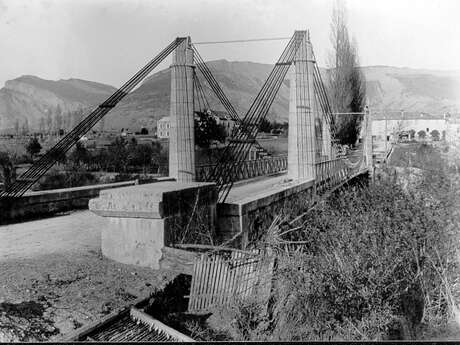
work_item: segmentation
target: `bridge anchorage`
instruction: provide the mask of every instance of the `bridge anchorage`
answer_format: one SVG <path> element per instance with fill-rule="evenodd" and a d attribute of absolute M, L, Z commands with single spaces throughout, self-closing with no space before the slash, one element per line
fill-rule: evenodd
<path fill-rule="evenodd" d="M 359 175 L 368 173 L 372 163 L 372 149 L 369 113 L 368 109 L 363 113 L 362 138 L 359 148 L 345 154 L 336 143 L 334 116 L 314 53 L 308 30 L 294 32 L 244 117 L 238 114 L 189 37 L 179 37 L 174 40 L 109 98 L 96 108 L 5 191 L 0 193 L 1 208 L 17 207 L 27 190 L 63 155 L 87 132 L 112 109 L 167 57 L 172 53 L 171 76 L 169 170 L 170 181 L 103 190 L 98 197 L 89 201 L 89 209 L 106 220 L 106 226 L 101 229 L 102 251 L 104 255 L 119 262 L 157 268 L 176 268 L 192 275 L 192 268 L 177 258 L 187 254 L 178 248 L 230 247 L 246 250 L 260 237 L 260 231 L 268 228 L 274 217 L 282 208 L 290 207 L 300 200 L 311 199 L 314 194 L 327 192 Z M 206 82 L 236 124 L 226 147 L 217 164 L 197 167 L 195 161 L 194 112 L 209 109 L 201 82 Z M 258 131 L 288 73 L 290 73 L 288 155 L 249 159 L 249 152 L 253 146 L 260 152 L 264 150 L 257 142 Z M 239 180 L 274 174 L 278 175 L 244 184 L 234 184 Z"/>

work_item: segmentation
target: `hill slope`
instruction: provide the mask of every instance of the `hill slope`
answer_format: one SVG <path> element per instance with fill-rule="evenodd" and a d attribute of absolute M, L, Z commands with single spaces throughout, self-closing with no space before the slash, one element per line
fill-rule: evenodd
<path fill-rule="evenodd" d="M 443 113 L 448 112 L 457 112 L 460 108 L 460 71 L 446 71 L 424 70 L 405 68 L 399 68 L 387 66 L 370 66 L 362 68 L 367 82 L 367 92 L 372 108 L 377 109 L 387 109 L 398 110 L 402 109 L 413 112 Z"/>
<path fill-rule="evenodd" d="M 144 126 L 151 128 L 155 127 L 158 119 L 164 116 L 169 116 L 170 70 L 164 70 L 154 74 L 145 80 L 142 85 L 125 98 L 108 116 L 110 120 L 106 121 L 106 128 L 127 128 L 135 129 Z M 271 65 L 248 62 L 231 62 L 224 60 L 208 62 L 209 67 L 225 93 L 241 117 L 245 114 L 272 69 Z M 288 83 L 284 83 L 276 97 L 269 113 L 269 118 L 282 118 L 287 119 L 288 99 Z M 213 94 L 204 78 L 200 77 L 201 83 L 211 107 L 216 110 L 224 110 Z"/>
<path fill-rule="evenodd" d="M 435 113 L 454 112 L 460 108 L 460 72 L 447 72 L 383 66 L 362 67 L 367 83 L 368 95 L 372 109 L 377 110 L 385 109 L 398 110 L 402 109 L 415 112 L 421 111 Z M 64 113 L 84 107 L 95 106 L 115 90 L 112 86 L 75 79 L 50 81 L 31 76 L 24 76 L 7 82 L 4 88 L 0 89 L 0 130 L 13 127 L 16 118 L 21 122 L 27 117 L 31 128 L 37 128 L 39 118 L 56 109 L 58 104 Z M 149 77 L 111 112 L 106 116 L 105 129 L 113 129 L 128 128 L 136 131 L 143 126 L 154 128 L 158 119 L 169 115 L 170 75 L 169 70 L 162 70 Z M 224 60 L 217 60 L 208 63 L 211 70 L 241 117 L 245 114 L 271 70 L 273 65 L 245 62 L 231 62 Z M 287 120 L 288 112 L 289 81 L 285 80 L 269 112 L 269 118 L 281 121 Z M 222 110 L 221 106 L 208 87 L 206 81 L 202 79 L 202 84 L 212 108 Z"/>
<path fill-rule="evenodd" d="M 6 82 L 4 87 L 0 91 L 0 130 L 12 129 L 16 120 L 21 124 L 27 119 L 29 123 L 29 128 L 34 129 L 38 128 L 40 118 L 45 117 L 49 114 L 54 115 L 58 107 L 64 116 L 68 112 L 95 106 L 115 91 L 114 87 L 108 85 L 77 79 L 73 79 L 54 81 L 46 80 L 33 76 L 22 76 Z"/>
<path fill-rule="evenodd" d="M 361 68 L 366 78 L 367 88 L 371 109 L 376 110 L 398 110 L 402 109 L 413 112 L 427 112 L 440 114 L 460 108 L 460 72 L 445 72 L 383 66 L 370 66 Z M 154 127 L 158 119 L 169 114 L 170 74 L 167 69 L 151 76 L 116 108 L 109 115 L 111 120 L 107 122 L 116 128 L 122 127 L 137 128 L 143 126 Z M 224 91 L 241 117 L 245 114 L 272 68 L 272 65 L 254 63 L 250 62 L 229 62 L 224 59 L 207 63 Z M 289 81 L 285 80 L 269 112 L 269 118 L 287 122 L 288 114 Z M 213 108 L 220 109 L 220 105 L 207 86 L 206 81 L 202 80 L 202 84 L 206 90 L 207 97 Z M 322 69 L 323 75 L 327 72 Z M 324 75 L 323 80 L 328 80 Z"/>

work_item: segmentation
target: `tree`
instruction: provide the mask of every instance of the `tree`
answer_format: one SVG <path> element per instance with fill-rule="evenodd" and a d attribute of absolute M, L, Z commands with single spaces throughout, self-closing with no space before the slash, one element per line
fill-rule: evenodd
<path fill-rule="evenodd" d="M 259 126 L 259 130 L 262 132 L 266 133 L 270 133 L 273 127 L 269 120 L 268 120 L 264 118 L 261 122 Z"/>
<path fill-rule="evenodd" d="M 60 130 L 62 127 L 62 117 L 61 112 L 56 112 L 54 118 L 54 129 L 56 134 L 59 135 Z"/>
<path fill-rule="evenodd" d="M 160 170 L 162 166 L 168 167 L 167 166 L 169 153 L 163 149 L 162 145 L 158 142 L 152 142 L 152 162 L 153 166 L 157 169 L 157 173 L 158 173 L 162 172 Z"/>
<path fill-rule="evenodd" d="M 120 172 L 125 172 L 126 170 L 128 159 L 128 151 L 126 147 L 126 141 L 121 137 L 117 137 L 111 144 L 108 149 L 108 156 L 109 164 L 115 171 Z"/>
<path fill-rule="evenodd" d="M 30 139 L 27 145 L 26 146 L 26 150 L 32 158 L 41 151 L 42 147 L 37 138 L 35 137 L 31 139 Z"/>
<path fill-rule="evenodd" d="M 80 166 L 83 164 L 87 164 L 90 160 L 90 153 L 82 143 L 81 141 L 78 141 L 69 156 L 69 160 L 76 166 Z"/>
<path fill-rule="evenodd" d="M 359 67 L 359 62 L 357 54 L 357 45 L 355 41 L 350 42 L 346 20 L 346 10 L 342 2 L 338 1 L 334 4 L 331 26 L 331 41 L 333 46 L 333 50 L 330 57 L 329 84 L 331 101 L 335 112 L 340 113 L 359 113 L 364 111 L 366 94 L 365 81 L 363 74 Z M 361 115 L 353 115 L 351 116 L 336 116 L 335 121 L 337 127 L 336 134 L 336 138 L 343 144 L 353 145 L 357 141 L 363 116 Z"/>
<path fill-rule="evenodd" d="M 17 135 L 19 135 L 19 121 L 17 118 L 14 123 L 14 128 L 16 136 Z"/>
<path fill-rule="evenodd" d="M 45 123 L 45 119 L 44 117 L 40 117 L 39 122 L 39 131 L 42 135 L 45 131 L 46 126 Z"/>
<path fill-rule="evenodd" d="M 53 124 L 51 115 L 49 111 L 50 110 L 48 110 L 46 118 L 46 127 L 48 131 L 48 134 L 51 134 L 53 128 L 52 126 Z"/>
<path fill-rule="evenodd" d="M 409 135 L 410 139 L 414 139 L 415 137 L 416 132 L 414 131 L 416 130 L 412 129 L 410 130 L 409 131 Z"/>
<path fill-rule="evenodd" d="M 22 126 L 22 131 L 21 131 L 23 136 L 26 136 L 29 132 L 29 125 L 28 120 L 26 117 L 25 119 Z"/>
<path fill-rule="evenodd" d="M 420 130 L 417 134 L 420 139 L 425 139 L 426 137 L 426 132 L 424 130 Z"/>
<path fill-rule="evenodd" d="M 226 134 L 224 126 L 218 124 L 214 117 L 204 112 L 195 112 L 196 115 L 195 120 L 195 143 L 200 147 L 205 149 L 209 149 L 212 143 L 217 141 L 218 142 L 225 143 Z"/>
<path fill-rule="evenodd" d="M 14 178 L 14 174 L 15 172 L 12 161 L 8 153 L 6 152 L 0 151 L 0 165 L 3 177 L 4 188 L 6 191 L 9 187 L 11 183 Z"/>
<path fill-rule="evenodd" d="M 433 140 L 435 141 L 439 141 L 440 139 L 440 133 L 439 131 L 435 129 L 436 130 L 431 131 L 431 133 L 430 133 Z"/>
<path fill-rule="evenodd" d="M 141 135 L 148 135 L 149 133 L 148 129 L 144 127 L 143 127 L 140 132 Z"/>
<path fill-rule="evenodd" d="M 70 130 L 71 128 L 71 119 L 70 112 L 64 112 L 62 116 L 62 122 L 63 122 L 62 126 L 63 128 L 66 132 Z"/>
<path fill-rule="evenodd" d="M 146 171 L 146 167 L 151 165 L 152 161 L 153 153 L 153 145 L 141 144 L 140 145 L 136 145 L 133 152 L 129 152 L 128 160 L 128 164 L 132 166 L 140 167 L 144 168 L 143 169 L 144 174 Z"/>

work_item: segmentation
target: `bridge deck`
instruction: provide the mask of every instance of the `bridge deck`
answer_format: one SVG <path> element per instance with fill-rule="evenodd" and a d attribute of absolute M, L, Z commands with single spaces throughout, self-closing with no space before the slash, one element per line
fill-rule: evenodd
<path fill-rule="evenodd" d="M 263 196 L 268 195 L 274 194 L 287 188 L 295 184 L 297 182 L 289 181 L 287 179 L 287 174 L 284 174 L 273 177 L 268 177 L 245 183 L 235 184 L 229 194 L 227 198 L 226 203 L 245 203 L 253 201 L 255 198 L 259 198 Z"/>

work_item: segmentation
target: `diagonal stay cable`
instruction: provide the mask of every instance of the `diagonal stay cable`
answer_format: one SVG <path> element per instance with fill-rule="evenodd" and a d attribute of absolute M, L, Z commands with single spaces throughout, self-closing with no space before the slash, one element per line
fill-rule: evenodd
<path fill-rule="evenodd" d="M 144 69 L 139 72 L 121 88 L 115 92 L 112 96 L 94 111 L 78 125 L 39 160 L 38 162 L 22 175 L 17 183 L 12 185 L 8 192 L 9 196 L 16 196 L 21 193 L 26 191 L 30 186 L 33 180 L 38 177 L 38 178 L 55 163 L 56 159 L 63 154 L 73 145 L 73 141 L 78 139 L 82 134 L 82 130 L 84 132 L 88 130 L 113 107 L 109 102 L 117 102 L 126 95 L 130 88 L 134 87 L 137 82 L 148 74 L 147 68 L 151 67 L 152 60 Z M 159 57 L 167 56 L 163 53 L 172 50 L 170 45 Z"/>
<path fill-rule="evenodd" d="M 84 119 L 62 139 L 24 173 L 6 191 L 0 192 L 0 198 L 21 196 L 48 170 L 55 164 L 56 160 L 64 154 L 90 129 L 104 116 L 142 80 L 181 43 L 183 42 L 185 38 L 178 38 L 171 43 L 119 89 L 100 105 Z"/>
<path fill-rule="evenodd" d="M 226 110 L 232 119 L 236 124 L 241 125 L 242 120 L 241 120 L 233 106 L 223 91 L 210 69 L 205 62 L 199 53 L 195 46 L 192 45 L 194 52 L 195 57 L 197 61 L 197 66 L 199 70 L 203 75 L 210 86 L 212 90 Z M 264 150 L 260 144 L 256 142 L 255 144 L 259 150 Z"/>
<path fill-rule="evenodd" d="M 255 115 L 258 111 L 266 96 L 268 91 L 272 86 L 273 79 L 274 81 L 279 71 L 279 66 L 283 65 L 286 55 L 291 49 L 291 45 L 293 40 L 292 38 L 288 45 L 272 71 L 246 115 L 242 125 L 240 127 L 226 151 L 221 162 L 222 167 L 216 166 L 212 174 L 217 182 L 220 190 L 231 180 L 235 164 L 229 164 L 232 160 L 239 162 L 241 158 L 247 155 L 248 141 L 257 131 L 254 120 L 256 119 Z"/>
<path fill-rule="evenodd" d="M 272 103 L 292 62 L 301 40 L 304 36 L 306 32 L 296 32 L 273 69 L 264 85 L 246 115 L 241 126 L 244 130 L 239 131 L 235 136 L 234 144 L 230 144 L 227 149 L 228 154 L 224 154 L 224 159 L 215 167 L 213 175 L 218 183 L 220 191 L 223 192 L 220 197 L 221 202 L 225 201 L 234 180 L 230 169 L 220 169 L 226 166 L 229 158 L 239 162 L 247 156 L 248 150 L 252 144 L 252 141 L 246 139 L 252 139 L 257 135 L 259 122 L 265 118 Z"/>

